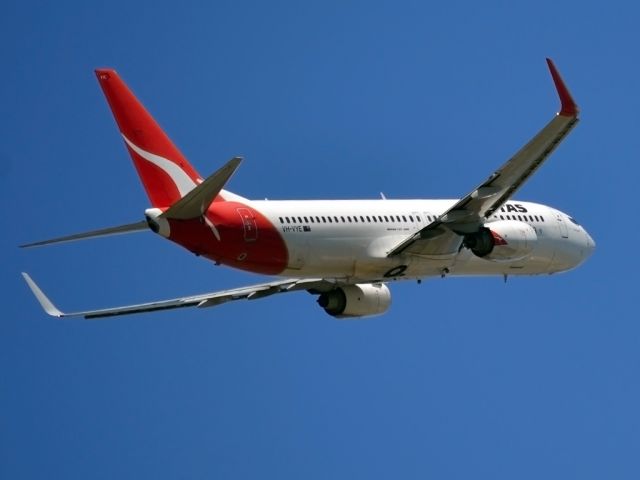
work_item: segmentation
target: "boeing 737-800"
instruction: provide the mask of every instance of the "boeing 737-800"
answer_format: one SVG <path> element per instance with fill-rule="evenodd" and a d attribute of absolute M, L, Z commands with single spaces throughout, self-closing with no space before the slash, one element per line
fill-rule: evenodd
<path fill-rule="evenodd" d="M 578 108 L 552 61 L 546 59 L 560 99 L 561 109 L 526 145 L 471 192 L 458 200 L 376 200 L 252 201 L 223 189 L 242 160 L 236 156 L 208 178 L 202 179 L 113 69 L 98 69 L 95 73 L 150 201 L 144 221 L 25 245 L 29 247 L 149 229 L 194 253 L 220 264 L 251 272 L 285 278 L 247 287 L 134 305 L 70 313 L 59 311 L 26 272 L 22 275 L 45 311 L 52 316 L 96 318 L 185 307 L 209 307 L 240 299 L 257 299 L 280 293 L 305 290 L 318 297 L 318 304 L 330 315 L 340 318 L 364 317 L 384 313 L 391 304 L 389 282 L 454 275 L 535 275 L 562 272 L 576 267 L 591 255 L 596 245 L 588 233 L 573 218 L 560 211 L 538 203 L 510 200 L 517 190 L 531 176 L 578 122 Z"/>

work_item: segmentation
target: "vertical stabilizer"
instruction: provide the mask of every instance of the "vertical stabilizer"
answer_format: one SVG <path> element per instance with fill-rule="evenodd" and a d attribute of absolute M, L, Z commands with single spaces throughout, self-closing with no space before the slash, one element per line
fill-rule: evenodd
<path fill-rule="evenodd" d="M 194 169 L 120 77 L 114 69 L 96 69 L 96 75 L 114 116 L 124 141 L 153 207 L 167 208 L 183 197 L 201 181 L 200 177 Z"/>

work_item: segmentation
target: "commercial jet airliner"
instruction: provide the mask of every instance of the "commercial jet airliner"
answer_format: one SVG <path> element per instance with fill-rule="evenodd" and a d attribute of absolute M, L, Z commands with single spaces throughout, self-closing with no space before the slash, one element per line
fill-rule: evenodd
<path fill-rule="evenodd" d="M 591 255 L 596 245 L 588 233 L 573 218 L 556 209 L 537 203 L 512 200 L 513 195 L 546 159 L 578 122 L 578 108 L 552 61 L 546 60 L 561 103 L 560 111 L 526 145 L 471 192 L 458 200 L 395 200 L 383 198 L 375 200 L 254 201 L 230 192 L 223 188 L 242 160 L 237 156 L 204 180 L 186 159 L 113 69 L 97 69 L 96 76 L 115 118 L 120 133 L 152 205 L 145 212 L 144 221 L 22 245 L 28 247 L 145 230 L 149 230 L 219 265 L 282 278 L 251 286 L 141 304 L 69 313 L 59 311 L 26 272 L 22 275 L 46 313 L 53 316 L 95 318 L 189 307 L 210 307 L 238 299 L 254 300 L 276 294 L 304 290 L 318 297 L 317 302 L 329 315 L 339 318 L 365 317 L 385 313 L 391 304 L 390 283 L 400 280 L 421 280 L 433 277 L 494 275 L 503 276 L 551 274 L 575 268 Z"/>

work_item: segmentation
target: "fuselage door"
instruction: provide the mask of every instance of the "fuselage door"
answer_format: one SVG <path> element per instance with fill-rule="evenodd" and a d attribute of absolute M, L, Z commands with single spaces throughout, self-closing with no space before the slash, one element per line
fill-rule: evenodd
<path fill-rule="evenodd" d="M 563 216 L 559 213 L 555 215 L 557 216 L 558 227 L 562 238 L 567 238 L 569 237 L 567 225 L 562 217 Z"/>
<path fill-rule="evenodd" d="M 258 237 L 258 233 L 257 224 L 253 213 L 250 209 L 246 208 L 237 208 L 237 211 L 240 216 L 241 217 L 244 231 L 244 238 L 245 242 L 251 242 L 256 241 Z"/>

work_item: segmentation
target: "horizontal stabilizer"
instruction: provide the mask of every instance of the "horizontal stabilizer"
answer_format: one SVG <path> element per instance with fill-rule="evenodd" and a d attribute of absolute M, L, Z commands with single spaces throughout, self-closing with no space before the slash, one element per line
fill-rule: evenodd
<path fill-rule="evenodd" d="M 20 248 L 27 248 L 74 241 L 98 237 L 116 235 L 141 231 L 148 230 L 149 228 L 146 220 L 134 223 L 86 232 L 56 238 L 32 243 L 20 245 Z"/>
<path fill-rule="evenodd" d="M 162 214 L 163 218 L 184 220 L 201 217 L 206 211 L 211 204 L 238 167 L 242 160 L 242 157 L 234 157 L 222 167 L 194 188 L 182 198 L 175 203 Z"/>

